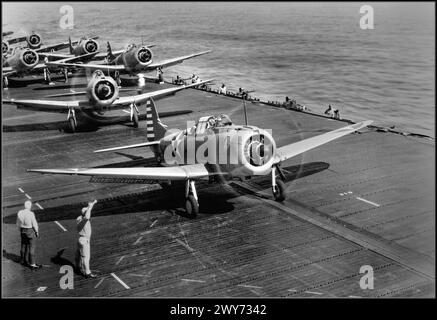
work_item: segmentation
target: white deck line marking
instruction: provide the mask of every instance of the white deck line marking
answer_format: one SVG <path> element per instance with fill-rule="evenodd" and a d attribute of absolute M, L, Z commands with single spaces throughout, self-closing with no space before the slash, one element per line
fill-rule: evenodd
<path fill-rule="evenodd" d="M 131 273 L 129 275 L 133 276 L 142 277 L 151 277 L 148 275 L 144 275 Z"/>
<path fill-rule="evenodd" d="M 120 257 L 119 260 L 114 264 L 117 265 L 123 260 L 125 256 Z"/>
<path fill-rule="evenodd" d="M 38 203 L 36 203 L 36 207 L 37 206 L 42 210 L 44 210 L 44 208 Z"/>
<path fill-rule="evenodd" d="M 188 245 L 179 239 L 174 240 L 183 246 L 188 250 L 191 252 L 195 251 Z"/>
<path fill-rule="evenodd" d="M 180 279 L 183 281 L 192 282 L 197 282 L 204 283 L 207 281 L 202 280 L 188 279 Z"/>
<path fill-rule="evenodd" d="M 144 237 L 140 236 L 133 244 L 134 245 L 138 244 L 142 239 Z"/>
<path fill-rule="evenodd" d="M 157 219 L 150 225 L 150 229 L 151 228 L 156 224 L 158 220 Z"/>
<path fill-rule="evenodd" d="M 323 293 L 310 291 L 305 291 L 305 293 L 314 294 L 319 295 L 323 295 Z"/>
<path fill-rule="evenodd" d="M 24 195 L 30 200 L 33 199 L 27 194 Z"/>
<path fill-rule="evenodd" d="M 113 273 L 111 273 L 111 277 L 112 275 L 124 288 L 129 289 L 131 288 L 124 283 L 124 282 Z"/>
<path fill-rule="evenodd" d="M 65 232 L 68 230 L 64 228 L 58 221 L 53 221 Z"/>
<path fill-rule="evenodd" d="M 380 205 L 376 203 L 370 201 L 362 198 L 360 197 L 356 197 L 356 199 L 360 200 L 367 203 L 377 207 L 381 206 Z"/>
<path fill-rule="evenodd" d="M 22 188 L 18 188 L 18 190 L 22 193 L 24 193 L 24 190 Z"/>
<path fill-rule="evenodd" d="M 105 277 L 103 278 L 98 282 L 94 288 L 98 288 L 96 287 L 100 286 L 100 284 L 104 281 Z"/>
<path fill-rule="evenodd" d="M 259 286 L 247 285 L 239 284 L 241 285 L 236 285 L 240 287 L 251 288 L 259 289 L 263 288 Z"/>

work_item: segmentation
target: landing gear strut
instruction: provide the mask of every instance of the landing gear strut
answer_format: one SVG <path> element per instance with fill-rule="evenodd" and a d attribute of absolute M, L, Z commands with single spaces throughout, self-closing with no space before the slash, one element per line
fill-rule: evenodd
<path fill-rule="evenodd" d="M 77 125 L 77 121 L 75 116 L 75 112 L 74 108 L 69 108 L 67 118 L 68 123 L 70 130 L 74 133 L 76 130 Z"/>
<path fill-rule="evenodd" d="M 276 201 L 280 202 L 284 201 L 286 197 L 285 190 L 286 189 L 285 184 L 282 180 L 276 180 L 276 167 L 272 167 L 272 190 L 274 197 Z"/>
<path fill-rule="evenodd" d="M 130 106 L 130 111 L 131 121 L 133 122 L 133 126 L 136 128 L 138 128 L 139 124 L 139 119 L 138 114 L 139 116 L 139 111 L 135 103 L 132 103 Z"/>
<path fill-rule="evenodd" d="M 199 211 L 199 207 L 197 194 L 194 181 L 187 180 L 186 183 L 186 189 L 185 196 L 186 198 L 185 203 L 185 207 L 187 215 L 191 218 L 196 218 L 197 215 Z"/>

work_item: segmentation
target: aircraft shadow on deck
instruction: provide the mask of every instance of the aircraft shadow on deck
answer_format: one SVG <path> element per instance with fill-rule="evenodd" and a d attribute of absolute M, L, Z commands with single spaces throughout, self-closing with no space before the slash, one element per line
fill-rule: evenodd
<path fill-rule="evenodd" d="M 172 211 L 184 217 L 183 206 L 184 189 L 183 185 L 173 187 L 146 191 L 101 199 L 95 206 L 93 212 L 93 217 L 141 213 L 146 211 L 165 210 Z M 232 184 L 227 184 L 218 191 L 217 188 L 204 188 L 212 185 L 207 182 L 199 182 L 198 187 L 200 210 L 200 214 L 221 214 L 230 212 L 235 208 L 228 200 L 238 197 L 247 192 L 242 192 L 232 186 Z M 48 208 L 41 210 L 35 210 L 39 222 L 49 222 L 59 220 L 75 219 L 80 214 L 82 207 L 86 206 L 85 202 L 71 204 Z M 285 171 L 286 182 L 291 182 L 297 179 L 321 172 L 329 168 L 329 164 L 324 162 L 311 162 L 298 165 L 295 165 L 281 168 Z M 260 191 L 271 188 L 271 181 L 270 176 L 263 176 L 254 178 L 248 181 Z M 14 214 L 3 218 L 4 223 L 12 224 L 16 222 L 16 216 Z M 127 161 L 126 166 L 133 161 Z"/>
<path fill-rule="evenodd" d="M 133 127 L 133 125 L 129 123 L 130 119 L 129 115 L 125 116 L 105 117 L 103 122 L 94 121 L 85 116 L 77 117 L 78 123 L 76 130 L 76 132 L 95 132 L 101 127 L 112 125 L 121 124 Z M 54 122 L 47 122 L 31 124 L 9 125 L 3 125 L 3 132 L 22 132 L 35 131 L 56 130 L 68 133 L 72 133 L 68 126 L 67 121 L 56 121 Z M 170 117 L 192 113 L 192 110 L 180 110 L 176 111 L 162 112 L 159 114 L 160 118 Z M 141 121 L 146 120 L 146 114 L 139 114 L 139 120 Z"/>

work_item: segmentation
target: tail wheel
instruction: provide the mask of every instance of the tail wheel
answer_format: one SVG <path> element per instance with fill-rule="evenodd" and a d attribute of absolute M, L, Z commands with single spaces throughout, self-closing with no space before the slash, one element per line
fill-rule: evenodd
<path fill-rule="evenodd" d="M 185 207 L 187 215 L 191 218 L 196 218 L 197 215 L 199 211 L 199 206 L 198 202 L 193 195 L 190 194 L 187 198 L 185 203 Z"/>
<path fill-rule="evenodd" d="M 277 179 L 276 184 L 273 188 L 273 194 L 276 201 L 280 202 L 284 201 L 286 197 L 285 190 L 286 190 L 285 183 L 281 180 Z"/>
<path fill-rule="evenodd" d="M 136 128 L 138 128 L 139 124 L 138 114 L 139 113 L 135 112 L 133 114 L 133 120 L 132 118 L 133 124 L 133 126 Z"/>
<path fill-rule="evenodd" d="M 71 116 L 68 120 L 70 130 L 73 132 L 77 131 L 76 130 L 76 122 L 74 118 L 72 117 Z"/>

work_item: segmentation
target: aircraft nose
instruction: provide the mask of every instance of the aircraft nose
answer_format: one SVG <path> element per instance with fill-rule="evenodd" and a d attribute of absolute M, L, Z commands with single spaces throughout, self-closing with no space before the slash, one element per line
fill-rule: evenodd
<path fill-rule="evenodd" d="M 108 97 L 111 92 L 111 90 L 108 85 L 100 85 L 98 88 L 98 96 L 102 98 L 104 98 Z"/>

